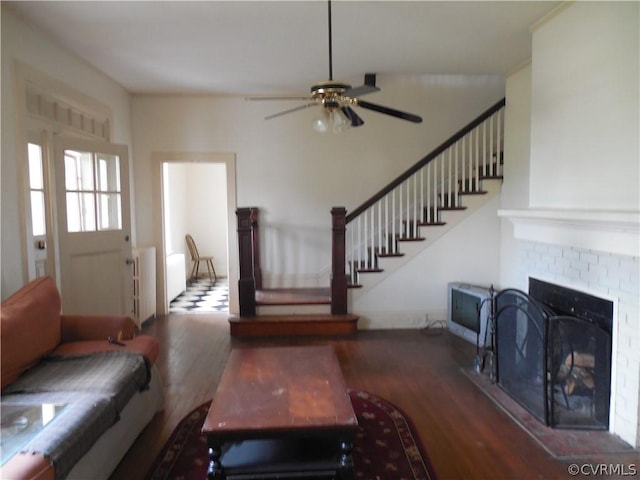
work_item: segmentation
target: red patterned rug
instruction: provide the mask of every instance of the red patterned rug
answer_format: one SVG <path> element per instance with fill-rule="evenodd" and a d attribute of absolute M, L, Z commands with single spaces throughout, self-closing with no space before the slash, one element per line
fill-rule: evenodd
<path fill-rule="evenodd" d="M 394 405 L 374 395 L 360 391 L 348 391 L 359 423 L 354 444 L 353 457 L 356 479 L 371 480 L 434 480 L 436 476 L 425 454 L 419 437 L 410 419 Z M 205 478 L 208 464 L 206 438 L 201 435 L 200 431 L 208 410 L 210 401 L 197 408 L 184 418 L 176 428 L 146 476 L 146 480 L 201 480 Z"/>

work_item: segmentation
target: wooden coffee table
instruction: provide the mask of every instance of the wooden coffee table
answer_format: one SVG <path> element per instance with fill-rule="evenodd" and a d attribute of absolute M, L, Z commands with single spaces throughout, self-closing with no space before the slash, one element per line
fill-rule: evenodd
<path fill-rule="evenodd" d="M 333 347 L 324 346 L 234 349 L 231 353 L 202 429 L 207 436 L 210 460 L 208 472 L 208 480 L 229 479 L 272 479 L 277 478 L 354 479 L 351 453 L 357 421 Z"/>

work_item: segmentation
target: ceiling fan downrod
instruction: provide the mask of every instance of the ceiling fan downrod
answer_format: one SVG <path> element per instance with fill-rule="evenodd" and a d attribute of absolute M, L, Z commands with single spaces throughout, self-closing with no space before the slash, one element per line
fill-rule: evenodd
<path fill-rule="evenodd" d="M 332 54 L 332 21 L 331 4 L 331 0 L 328 0 L 328 35 L 329 57 L 329 80 L 332 81 L 333 79 Z"/>

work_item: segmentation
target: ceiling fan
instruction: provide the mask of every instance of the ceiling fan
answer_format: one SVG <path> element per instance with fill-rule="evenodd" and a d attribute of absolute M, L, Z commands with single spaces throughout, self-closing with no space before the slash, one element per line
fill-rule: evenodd
<path fill-rule="evenodd" d="M 348 127 L 358 127 L 364 124 L 362 118 L 353 110 L 354 105 L 415 123 L 421 123 L 422 119 L 420 116 L 362 100 L 358 97 L 381 90 L 376 85 L 376 74 L 372 73 L 365 74 L 364 84 L 355 88 L 347 83 L 333 80 L 332 49 L 332 25 L 331 0 L 328 0 L 328 28 L 329 50 L 329 79 L 312 85 L 310 89 L 310 95 L 303 96 L 259 97 L 248 97 L 247 100 L 285 100 L 304 101 L 306 104 L 267 116 L 265 119 L 270 119 L 318 105 L 322 106 L 322 115 L 315 119 L 313 125 L 315 130 L 322 133 L 330 130 L 337 133 Z"/>

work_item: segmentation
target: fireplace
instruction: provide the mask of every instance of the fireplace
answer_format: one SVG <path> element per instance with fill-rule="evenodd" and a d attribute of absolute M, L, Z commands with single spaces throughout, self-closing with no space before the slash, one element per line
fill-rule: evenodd
<path fill-rule="evenodd" d="M 555 428 L 596 429 L 608 429 L 611 386 L 611 360 L 613 312 L 612 302 L 578 291 L 530 278 L 528 293 L 513 289 L 503 290 L 496 295 L 494 305 L 496 344 L 496 373 L 499 386 L 542 422 Z"/>

